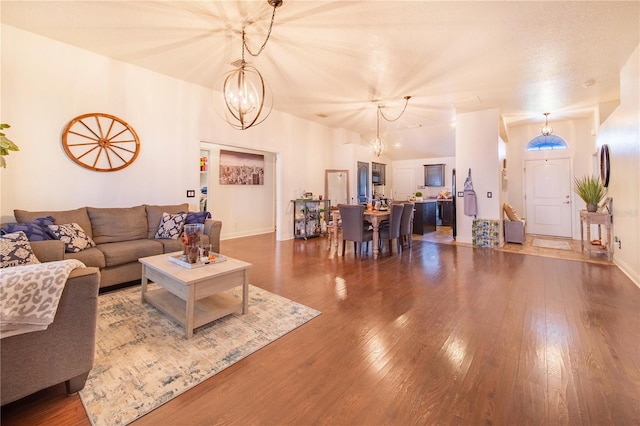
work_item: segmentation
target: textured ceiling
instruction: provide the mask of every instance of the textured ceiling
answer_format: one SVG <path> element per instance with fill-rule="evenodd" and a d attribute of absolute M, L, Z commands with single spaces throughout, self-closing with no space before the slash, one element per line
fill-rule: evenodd
<path fill-rule="evenodd" d="M 376 105 L 382 103 L 391 117 L 401 110 L 404 95 L 412 96 L 404 116 L 394 123 L 381 122 L 381 134 L 391 145 L 387 154 L 393 159 L 417 158 L 454 155 L 455 113 L 499 107 L 503 121 L 508 126 L 539 122 L 542 127 L 544 111 L 551 112 L 550 121 L 590 116 L 599 103 L 619 100 L 619 71 L 640 41 L 640 2 L 538 1 L 459 2 L 455 1 L 315 1 L 287 0 L 277 11 L 271 39 L 259 58 L 247 58 L 259 69 L 273 90 L 274 108 L 322 124 L 356 131 L 367 141 L 375 135 Z M 241 55 L 241 27 L 246 26 L 249 46 L 256 51 L 263 41 L 273 9 L 264 1 L 1 1 L 1 22 L 210 88 Z M 590 88 L 583 85 L 587 79 L 595 82 Z"/>

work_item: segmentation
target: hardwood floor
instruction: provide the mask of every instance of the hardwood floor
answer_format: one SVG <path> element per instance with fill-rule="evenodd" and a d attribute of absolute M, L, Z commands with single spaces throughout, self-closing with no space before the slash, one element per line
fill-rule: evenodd
<path fill-rule="evenodd" d="M 337 256 L 324 238 L 276 242 L 272 234 L 221 242 L 223 253 L 253 263 L 251 279 L 252 284 L 322 311 L 320 316 L 138 420 L 136 425 L 245 425 L 318 424 L 369 425 L 385 424 L 612 425 L 640 424 L 640 290 L 615 266 L 431 242 L 415 238 L 410 250 L 390 256 L 386 244 L 380 258 L 374 261 L 371 254 L 356 258 L 350 244 L 345 257 Z M 2 408 L 2 425 L 89 425 L 78 395 L 66 398 L 63 386 L 56 386 Z"/>

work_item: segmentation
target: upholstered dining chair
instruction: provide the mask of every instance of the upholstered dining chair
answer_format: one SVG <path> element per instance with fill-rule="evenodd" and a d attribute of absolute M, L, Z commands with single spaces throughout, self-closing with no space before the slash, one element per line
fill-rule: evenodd
<path fill-rule="evenodd" d="M 412 223 L 412 219 L 413 211 L 415 206 L 414 203 L 403 203 L 403 209 L 402 218 L 400 228 L 400 236 L 402 244 L 406 243 L 411 248 Z"/>
<path fill-rule="evenodd" d="M 380 234 L 380 245 L 384 239 L 389 241 L 389 253 L 393 254 L 392 244 L 392 240 L 396 240 L 398 253 L 399 251 L 400 253 L 402 246 L 400 239 L 400 231 L 404 206 L 403 204 L 392 204 L 391 208 L 390 219 L 383 225 L 381 225 L 379 230 Z"/>
<path fill-rule="evenodd" d="M 342 227 L 343 240 L 342 245 L 342 255 L 344 257 L 346 241 L 354 241 L 354 251 L 357 255 L 358 249 L 358 243 L 360 243 L 360 250 L 362 251 L 363 244 L 373 240 L 373 232 L 364 225 L 363 218 L 365 206 L 363 205 L 355 205 L 339 204 L 338 208 L 340 212 Z"/>

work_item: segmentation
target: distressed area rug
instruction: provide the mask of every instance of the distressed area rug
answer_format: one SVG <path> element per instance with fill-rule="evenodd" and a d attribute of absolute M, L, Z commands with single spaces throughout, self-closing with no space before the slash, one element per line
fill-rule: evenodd
<path fill-rule="evenodd" d="M 140 302 L 140 285 L 99 296 L 95 362 L 84 389 L 79 393 L 92 425 L 120 425 L 129 423 L 149 412 L 319 315 L 318 311 L 253 286 L 249 287 L 249 312 L 245 315 L 233 314 L 197 329 L 192 339 L 186 339 L 183 328 L 146 303 Z M 228 291 L 241 300 L 241 288 Z M 158 285 L 150 283 L 150 290 Z"/>
<path fill-rule="evenodd" d="M 566 241 L 539 239 L 533 239 L 533 246 L 538 247 L 558 249 L 567 250 L 571 250 L 570 244 Z"/>

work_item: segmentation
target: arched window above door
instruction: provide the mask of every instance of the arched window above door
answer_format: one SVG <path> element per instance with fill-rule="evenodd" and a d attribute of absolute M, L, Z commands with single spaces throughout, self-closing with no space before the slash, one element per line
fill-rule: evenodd
<path fill-rule="evenodd" d="M 540 135 L 530 140 L 526 147 L 526 151 L 549 150 L 567 149 L 568 145 L 566 141 L 561 137 L 553 134 L 548 136 Z"/>

